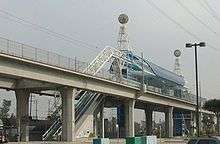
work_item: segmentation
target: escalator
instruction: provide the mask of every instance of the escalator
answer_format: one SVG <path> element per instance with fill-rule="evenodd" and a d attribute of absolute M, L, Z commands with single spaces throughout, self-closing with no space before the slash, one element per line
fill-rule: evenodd
<path fill-rule="evenodd" d="M 76 135 L 78 135 L 80 130 L 81 131 L 86 128 L 86 123 L 85 125 L 86 122 L 88 126 L 89 118 L 88 120 L 89 115 L 92 115 L 95 110 L 102 101 L 104 97 L 100 94 L 93 92 L 79 90 L 75 95 L 77 101 L 75 105 L 75 131 Z M 112 47 L 106 46 L 108 47 L 105 47 L 89 65 L 83 72 L 90 75 L 96 75 L 105 64 L 107 62 L 113 57 L 121 58 L 122 54 L 122 53 L 116 49 Z M 61 119 L 57 113 L 61 113 L 62 106 L 59 106 L 55 111 L 54 117 L 55 116 L 56 116 L 53 125 L 46 131 L 42 137 L 42 140 L 52 140 L 54 136 L 59 135 L 61 134 L 62 130 L 62 123 Z"/>
<path fill-rule="evenodd" d="M 75 105 L 75 128 L 76 134 L 78 130 L 83 124 L 83 122 L 85 122 L 88 115 L 88 114 L 92 114 L 94 111 L 102 101 L 103 98 L 102 98 L 101 94 L 94 93 L 94 92 L 93 92 L 86 91 L 78 93 L 78 94 L 80 98 L 79 99 Z M 42 137 L 42 140 L 51 140 L 58 135 L 60 135 L 62 131 L 62 122 L 60 117 L 57 117 L 54 122 L 51 126 L 44 134 Z M 61 113 L 59 112 L 63 109 L 60 107 L 59 106 L 57 110 L 54 111 L 57 113 Z M 58 115 L 56 114 L 55 114 L 53 115 Z"/>

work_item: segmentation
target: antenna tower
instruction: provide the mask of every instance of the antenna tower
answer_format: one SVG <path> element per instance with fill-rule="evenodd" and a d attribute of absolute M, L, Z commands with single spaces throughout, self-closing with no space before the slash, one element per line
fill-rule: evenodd
<path fill-rule="evenodd" d="M 177 75 L 182 76 L 183 76 L 182 73 L 180 66 L 180 61 L 181 51 L 179 50 L 175 50 L 174 53 L 175 58 L 174 71 Z"/>
<path fill-rule="evenodd" d="M 126 30 L 126 25 L 129 20 L 128 16 L 125 14 L 120 14 L 118 18 L 118 20 L 121 25 L 119 30 L 119 34 L 117 43 L 118 49 L 122 51 L 125 50 L 131 51 L 131 47 L 129 45 L 129 39 L 128 34 Z"/>
<path fill-rule="evenodd" d="M 126 29 L 126 25 L 129 20 L 128 16 L 125 14 L 120 14 L 118 18 L 118 20 L 121 25 L 119 30 L 119 34 L 117 42 L 117 49 L 121 51 L 129 51 L 131 50 L 129 46 L 128 33 L 127 35 Z M 112 65 L 113 71 L 114 74 L 116 79 L 118 82 L 122 82 L 123 78 L 122 74 L 122 70 L 123 62 L 121 58 L 115 58 L 113 61 Z"/>

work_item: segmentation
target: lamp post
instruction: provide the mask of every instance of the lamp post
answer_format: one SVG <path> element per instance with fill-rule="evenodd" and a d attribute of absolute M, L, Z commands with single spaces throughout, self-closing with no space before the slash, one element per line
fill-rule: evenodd
<path fill-rule="evenodd" d="M 197 49 L 198 45 L 200 47 L 205 47 L 206 43 L 205 45 L 205 42 L 201 42 L 199 43 L 193 43 L 195 44 L 190 43 L 186 43 L 186 48 L 189 48 L 194 47 L 195 53 L 195 65 L 196 81 L 196 123 L 197 133 L 197 137 L 201 136 L 200 135 L 200 131 L 199 116 L 199 95 L 198 80 L 198 67 L 197 60 L 198 62 L 197 58 L 198 60 L 197 55 Z"/>

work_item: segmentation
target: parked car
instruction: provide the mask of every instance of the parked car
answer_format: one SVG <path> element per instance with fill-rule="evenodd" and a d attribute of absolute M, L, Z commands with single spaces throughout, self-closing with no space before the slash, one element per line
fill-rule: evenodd
<path fill-rule="evenodd" d="M 189 140 L 187 144 L 220 144 L 220 137 L 210 137 L 206 138 L 194 138 Z"/>

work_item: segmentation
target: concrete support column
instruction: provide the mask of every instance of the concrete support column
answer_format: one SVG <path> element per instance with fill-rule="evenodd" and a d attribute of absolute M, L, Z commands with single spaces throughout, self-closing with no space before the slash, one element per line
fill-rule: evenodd
<path fill-rule="evenodd" d="M 145 110 L 145 114 L 146 126 L 146 130 L 145 134 L 148 135 L 152 135 L 153 129 L 153 119 L 152 121 L 153 112 L 152 108 L 146 108 Z"/>
<path fill-rule="evenodd" d="M 104 105 L 103 103 L 100 109 L 100 137 L 103 138 L 104 138 L 104 132 L 105 134 L 104 128 L 105 130 L 104 125 Z"/>
<path fill-rule="evenodd" d="M 191 127 L 190 132 L 193 137 L 196 133 L 196 116 L 194 112 L 191 112 Z"/>
<path fill-rule="evenodd" d="M 126 100 L 125 107 L 125 129 L 126 137 L 133 137 L 135 136 L 134 125 L 134 112 L 135 100 L 131 99 L 130 98 L 127 102 Z"/>
<path fill-rule="evenodd" d="M 194 132 L 195 137 L 197 132 L 196 126 L 197 128 L 196 119 L 196 114 L 195 112 L 193 116 L 194 122 L 194 127 L 195 125 Z"/>
<path fill-rule="evenodd" d="M 16 112 L 17 122 L 19 137 L 19 141 L 25 142 L 29 141 L 29 117 L 28 113 L 29 107 L 29 100 L 30 92 L 26 90 L 17 90 L 15 91 L 16 97 Z"/>
<path fill-rule="evenodd" d="M 70 142 L 74 141 L 75 135 L 75 102 L 75 97 L 76 89 L 70 88 L 66 88 L 61 91 L 62 99 L 62 140 L 65 141 Z"/>
<path fill-rule="evenodd" d="M 165 113 L 165 125 L 166 137 L 171 138 L 173 137 L 173 107 L 169 107 Z"/>

